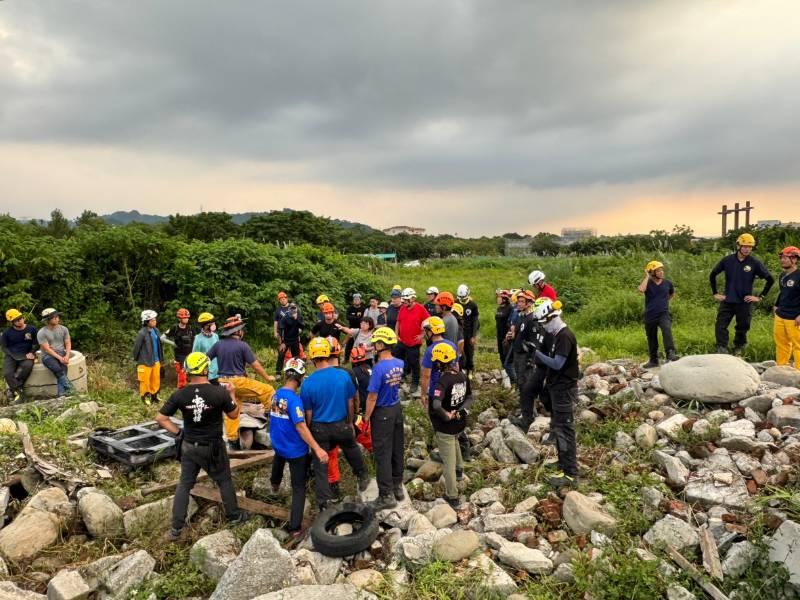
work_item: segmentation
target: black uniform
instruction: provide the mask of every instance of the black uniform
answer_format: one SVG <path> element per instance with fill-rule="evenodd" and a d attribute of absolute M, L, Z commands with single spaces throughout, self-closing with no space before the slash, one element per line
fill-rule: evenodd
<path fill-rule="evenodd" d="M 291 314 L 282 317 L 278 325 L 279 333 L 281 337 L 281 343 L 286 346 L 283 353 L 279 352 L 278 358 L 280 366 L 280 370 L 282 371 L 286 350 L 290 351 L 293 358 L 298 358 L 300 353 L 301 335 L 305 327 L 304 319 L 298 314 L 296 319 Z"/>
<path fill-rule="evenodd" d="M 477 304 L 471 299 L 465 303 L 461 303 L 464 311 L 463 321 L 464 335 L 464 369 L 470 371 L 474 371 L 474 355 L 475 347 L 471 342 L 471 338 L 475 337 L 480 330 L 479 313 Z"/>
<path fill-rule="evenodd" d="M 573 332 L 566 326 L 547 342 L 547 355 L 552 358 L 563 355 L 567 359 L 559 370 L 547 367 L 546 387 L 552 407 L 551 432 L 555 436 L 558 455 L 558 466 L 567 475 L 573 477 L 578 476 L 576 438 L 574 420 L 574 406 L 577 401 L 577 384 L 579 376 L 579 368 L 577 352 L 577 341 Z"/>
<path fill-rule="evenodd" d="M 512 309 L 511 303 L 505 302 L 497 306 L 495 315 L 497 338 L 497 349 L 499 356 L 500 354 L 501 365 L 502 366 L 506 357 L 505 338 L 510 328 L 509 319 Z"/>
<path fill-rule="evenodd" d="M 201 468 L 218 484 L 228 520 L 236 519 L 240 514 L 232 480 L 229 461 L 222 437 L 223 413 L 230 413 L 238 407 L 231 399 L 229 392 L 223 387 L 210 384 L 190 385 L 174 392 L 159 412 L 163 415 L 173 416 L 179 409 L 183 416 L 183 435 L 178 441 L 181 445 L 179 449 L 181 468 L 181 474 L 173 502 L 172 529 L 179 532 L 185 524 L 189 499 L 189 493 L 196 480 Z"/>
<path fill-rule="evenodd" d="M 348 327 L 352 329 L 358 329 L 362 318 L 366 309 L 366 305 L 362 304 L 358 306 L 350 305 L 346 312 L 346 318 L 348 323 Z M 345 352 L 343 358 L 344 361 L 348 361 L 354 344 L 354 338 L 352 335 L 348 340 L 345 348 Z"/>
<path fill-rule="evenodd" d="M 194 338 L 198 332 L 188 323 L 185 328 L 178 325 L 169 328 L 165 333 L 166 337 L 175 343 L 174 353 L 175 361 L 182 365 L 187 357 L 192 351 Z"/>
<path fill-rule="evenodd" d="M 466 428 L 466 414 L 462 412 L 462 418 L 451 420 L 445 420 L 443 412 L 466 411 L 472 403 L 473 399 L 471 388 L 468 378 L 460 371 L 445 371 L 438 380 L 432 401 L 429 404 L 429 414 L 434 431 L 456 436 L 460 434 Z"/>
<path fill-rule="evenodd" d="M 432 301 L 431 301 L 424 303 L 424 307 L 428 312 L 430 316 L 438 316 L 436 303 Z"/>
<path fill-rule="evenodd" d="M 545 369 L 535 363 L 534 356 L 536 350 L 544 348 L 547 334 L 531 312 L 521 316 L 517 326 L 516 334 L 512 344 L 513 362 L 519 396 L 519 404 L 523 421 L 529 424 L 536 417 L 535 400 L 542 392 L 546 373 Z"/>
<path fill-rule="evenodd" d="M 285 343 L 281 322 L 284 317 L 289 316 L 291 312 L 289 304 L 285 306 L 279 304 L 274 311 L 274 321 L 277 325 L 279 339 L 279 343 Z M 275 370 L 276 375 L 280 375 L 283 367 L 285 354 L 284 354 L 279 351 L 277 354 Z M 297 356 L 295 353 L 293 356 Z"/>
<path fill-rule="evenodd" d="M 390 304 L 386 312 L 385 318 L 386 316 L 385 326 L 389 327 L 390 329 L 395 330 L 396 325 L 399 312 L 403 305 L 397 306 L 392 305 L 394 304 Z"/>
<path fill-rule="evenodd" d="M 318 321 L 312 326 L 311 331 L 313 335 L 325 338 L 333 336 L 338 341 L 340 341 L 341 331 L 337 326 L 339 324 L 335 321 L 329 324 L 322 320 Z"/>

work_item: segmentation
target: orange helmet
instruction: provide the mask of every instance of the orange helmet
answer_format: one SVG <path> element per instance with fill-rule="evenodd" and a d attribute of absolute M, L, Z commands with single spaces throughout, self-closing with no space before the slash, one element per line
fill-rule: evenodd
<path fill-rule="evenodd" d="M 337 357 L 341 355 L 342 349 L 340 344 L 336 337 L 330 335 L 327 339 L 331 349 L 330 356 L 335 356 Z"/>
<path fill-rule="evenodd" d="M 436 304 L 452 308 L 454 304 L 455 300 L 453 296 L 450 292 L 440 292 L 436 297 L 434 301 Z"/>
<path fill-rule="evenodd" d="M 280 291 L 277 295 L 278 300 L 279 299 L 288 297 L 286 293 L 284 291 Z"/>
<path fill-rule="evenodd" d="M 188 309 L 184 308 L 179 308 L 176 314 L 179 319 L 182 318 L 190 318 L 190 313 Z"/>
<path fill-rule="evenodd" d="M 350 355 L 350 359 L 352 364 L 357 364 L 368 360 L 366 349 L 363 344 L 353 348 Z"/>
<path fill-rule="evenodd" d="M 333 304 L 329 302 L 326 302 L 322 304 L 321 308 L 321 312 L 324 313 L 331 313 L 335 312 L 335 308 Z"/>
<path fill-rule="evenodd" d="M 530 290 L 525 290 L 520 293 L 518 297 L 522 297 L 526 299 L 530 302 L 535 302 L 536 298 L 535 294 Z"/>
<path fill-rule="evenodd" d="M 781 251 L 780 256 L 786 256 L 791 257 L 800 258 L 800 249 L 794 246 L 788 246 Z"/>

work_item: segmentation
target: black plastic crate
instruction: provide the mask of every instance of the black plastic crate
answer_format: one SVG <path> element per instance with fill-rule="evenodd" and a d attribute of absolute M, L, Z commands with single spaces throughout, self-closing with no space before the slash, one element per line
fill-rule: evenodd
<path fill-rule="evenodd" d="M 130 467 L 137 467 L 153 463 L 162 460 L 175 457 L 176 453 L 176 436 L 160 427 L 156 422 L 152 421 L 115 430 L 102 430 L 93 432 L 88 438 L 88 445 L 98 453 Z"/>

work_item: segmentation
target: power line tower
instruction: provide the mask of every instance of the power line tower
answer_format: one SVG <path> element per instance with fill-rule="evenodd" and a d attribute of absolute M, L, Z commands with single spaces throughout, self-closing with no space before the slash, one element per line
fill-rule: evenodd
<path fill-rule="evenodd" d="M 739 228 L 740 224 L 739 214 L 743 212 L 745 215 L 745 227 L 750 227 L 750 212 L 755 209 L 751 205 L 751 201 L 746 201 L 745 206 L 740 208 L 740 203 L 735 203 L 734 208 L 729 209 L 727 205 L 722 206 L 721 212 L 717 213 L 722 216 L 722 238 L 728 233 L 727 222 L 727 216 L 731 213 L 734 217 L 734 230 Z"/>

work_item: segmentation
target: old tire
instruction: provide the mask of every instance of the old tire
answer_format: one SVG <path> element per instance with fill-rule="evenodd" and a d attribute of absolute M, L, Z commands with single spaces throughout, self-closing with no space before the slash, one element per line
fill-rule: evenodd
<path fill-rule="evenodd" d="M 374 511 L 368 504 L 345 503 L 327 508 L 317 518 L 311 526 L 310 534 L 315 550 L 324 555 L 332 557 L 345 557 L 354 555 L 369 548 L 378 535 L 379 527 Z M 353 527 L 353 532 L 348 535 L 338 535 L 334 533 L 338 526 L 349 522 Z"/>

